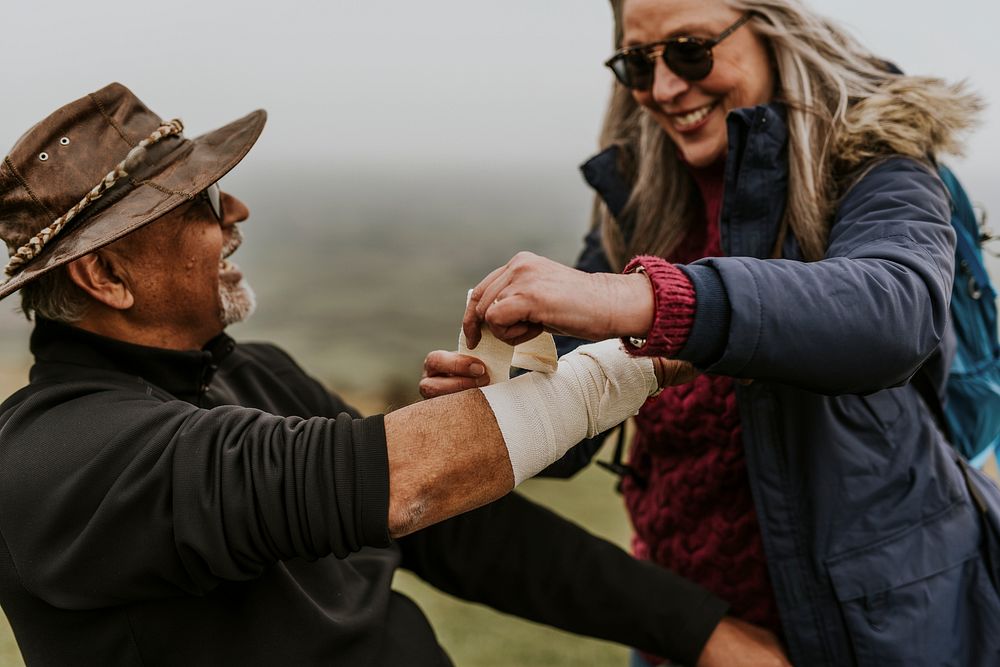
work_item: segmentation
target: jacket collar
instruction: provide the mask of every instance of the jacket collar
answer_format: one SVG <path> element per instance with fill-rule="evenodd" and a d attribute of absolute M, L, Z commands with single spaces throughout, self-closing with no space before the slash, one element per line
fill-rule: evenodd
<path fill-rule="evenodd" d="M 31 373 L 34 382 L 43 371 L 38 365 L 49 363 L 74 365 L 119 372 L 138 377 L 179 398 L 189 399 L 204 392 L 221 363 L 236 347 L 235 341 L 223 332 L 214 338 L 201 350 L 179 351 L 137 345 L 91 333 L 69 325 L 38 318 L 30 340 L 30 348 L 37 362 Z"/>
<path fill-rule="evenodd" d="M 604 201 L 612 215 L 622 225 L 621 213 L 628 199 L 631 189 L 631 184 L 627 181 L 622 173 L 619 160 L 620 148 L 617 144 L 610 147 L 593 156 L 579 167 L 586 181 Z"/>
<path fill-rule="evenodd" d="M 785 106 L 773 103 L 768 105 L 733 110 L 727 117 L 728 140 L 729 144 L 726 166 L 725 187 L 720 222 L 722 246 L 725 255 L 766 258 L 772 255 L 787 201 L 788 171 L 787 145 L 788 141 Z M 786 244 L 782 256 L 791 259 L 798 258 L 798 250 Z M 786 240 L 793 241 L 793 234 L 788 234 Z"/>
<path fill-rule="evenodd" d="M 728 149 L 720 230 L 724 252 L 730 256 L 768 257 L 772 251 L 787 197 L 788 162 L 787 157 L 787 130 L 785 108 L 780 102 L 733 110 L 727 115 Z M 626 235 L 630 235 L 633 223 L 620 215 L 630 195 L 631 184 L 623 175 L 620 166 L 620 147 L 611 146 L 588 160 L 580 168 L 586 181 L 604 201 Z M 795 248 L 785 247 L 785 257 L 796 254 Z"/>

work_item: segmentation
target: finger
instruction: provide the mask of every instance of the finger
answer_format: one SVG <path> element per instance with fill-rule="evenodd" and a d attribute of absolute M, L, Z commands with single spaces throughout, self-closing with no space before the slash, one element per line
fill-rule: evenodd
<path fill-rule="evenodd" d="M 496 334 L 496 328 L 507 329 L 519 324 L 529 325 L 536 324 L 543 325 L 543 322 L 536 322 L 540 319 L 536 315 L 533 300 L 521 294 L 505 293 L 501 292 L 498 299 L 491 303 L 485 313 L 484 320 Z"/>
<path fill-rule="evenodd" d="M 485 291 L 505 269 L 506 265 L 492 271 L 478 284 L 471 291 L 463 319 L 463 330 L 470 349 L 474 349 L 478 344 L 480 337 L 480 328 L 482 319 L 476 311 Z"/>
<path fill-rule="evenodd" d="M 694 380 L 701 373 L 692 364 L 685 362 L 670 361 L 669 363 L 674 373 L 672 380 L 672 385 L 679 385 L 688 383 Z"/>
<path fill-rule="evenodd" d="M 507 328 L 495 328 L 491 326 L 491 330 L 497 338 L 510 345 L 518 345 L 534 338 L 544 332 L 542 325 L 534 323 L 521 322 Z"/>
<path fill-rule="evenodd" d="M 536 329 L 534 326 L 529 328 L 527 333 L 510 341 L 509 344 L 515 346 L 533 339 L 545 330 L 539 325 Z"/>
<path fill-rule="evenodd" d="M 693 365 L 688 362 L 673 360 L 659 357 L 654 359 L 654 363 L 658 371 L 659 383 L 661 387 L 674 386 L 687 383 L 691 381 L 701 373 Z"/>
<path fill-rule="evenodd" d="M 431 377 L 422 379 L 419 384 L 419 392 L 424 399 L 447 395 L 470 389 L 487 385 L 489 381 L 488 376 L 484 375 L 475 378 L 451 376 L 447 377 Z"/>
<path fill-rule="evenodd" d="M 444 376 L 451 375 L 467 377 L 479 377 L 487 374 L 485 366 L 478 358 L 452 351 L 436 350 L 428 354 L 424 363 L 424 377 Z"/>
<path fill-rule="evenodd" d="M 665 366 L 664 359 L 657 357 L 653 357 L 652 359 L 657 386 L 662 390 L 666 385 L 664 380 L 665 370 Z"/>
<path fill-rule="evenodd" d="M 479 343 L 481 334 L 480 333 L 481 323 L 476 312 L 475 307 L 476 303 L 470 299 L 470 301 L 463 316 L 462 324 L 462 328 L 467 344 L 470 349 L 474 349 Z"/>
<path fill-rule="evenodd" d="M 487 321 L 487 325 L 489 329 L 498 340 L 513 345 L 510 340 L 525 333 L 526 323 L 517 322 L 510 326 L 506 326 L 498 324 L 492 324 Z"/>
<path fill-rule="evenodd" d="M 477 313 L 480 317 L 480 319 L 484 319 L 486 311 L 497 304 L 501 299 L 505 298 L 503 292 L 511 283 L 514 277 L 510 262 L 507 263 L 497 274 L 490 283 L 486 285 L 477 306 Z"/>

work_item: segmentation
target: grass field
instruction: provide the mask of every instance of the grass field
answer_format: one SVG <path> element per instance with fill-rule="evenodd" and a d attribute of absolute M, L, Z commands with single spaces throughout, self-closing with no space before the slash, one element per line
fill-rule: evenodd
<path fill-rule="evenodd" d="M 458 667 L 542 667 L 626 665 L 628 651 L 623 647 L 605 642 L 580 637 L 497 613 L 485 607 L 470 605 L 439 593 L 408 573 L 402 572 L 396 576 L 395 587 L 415 598 L 434 624 L 439 637 Z M 613 476 L 592 465 L 574 480 L 531 480 L 524 485 L 524 494 L 576 521 L 593 532 L 621 544 L 627 543 L 629 531 L 626 517 L 620 499 L 613 491 Z"/>

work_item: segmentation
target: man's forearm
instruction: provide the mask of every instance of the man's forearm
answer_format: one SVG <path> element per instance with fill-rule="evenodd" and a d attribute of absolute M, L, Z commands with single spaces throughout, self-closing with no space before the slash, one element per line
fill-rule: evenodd
<path fill-rule="evenodd" d="M 428 400 L 385 416 L 385 424 L 389 463 L 390 531 L 396 537 L 500 498 L 515 485 L 545 469 L 579 441 L 613 427 L 634 414 L 659 385 L 653 360 L 628 356 L 619 341 L 611 340 L 581 347 L 561 359 L 555 373 L 530 373 L 492 386 Z"/>
<path fill-rule="evenodd" d="M 506 446 L 490 406 L 479 389 L 468 391 L 415 404 L 385 415 L 385 426 L 390 478 L 389 503 L 389 529 L 394 537 L 404 535 L 460 513 L 479 507 L 508 493 L 514 487 L 514 477 Z"/>

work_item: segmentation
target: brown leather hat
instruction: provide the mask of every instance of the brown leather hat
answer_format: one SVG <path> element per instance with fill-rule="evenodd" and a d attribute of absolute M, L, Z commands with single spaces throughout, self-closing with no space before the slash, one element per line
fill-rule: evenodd
<path fill-rule="evenodd" d="M 267 116 L 262 109 L 195 139 L 183 138 L 180 121 L 165 123 L 122 84 L 114 83 L 58 109 L 23 135 L 0 165 L 0 237 L 7 245 L 12 259 L 9 279 L 0 285 L 0 300 L 55 267 L 72 261 L 106 245 L 155 220 L 198 195 L 242 160 L 259 136 Z"/>

